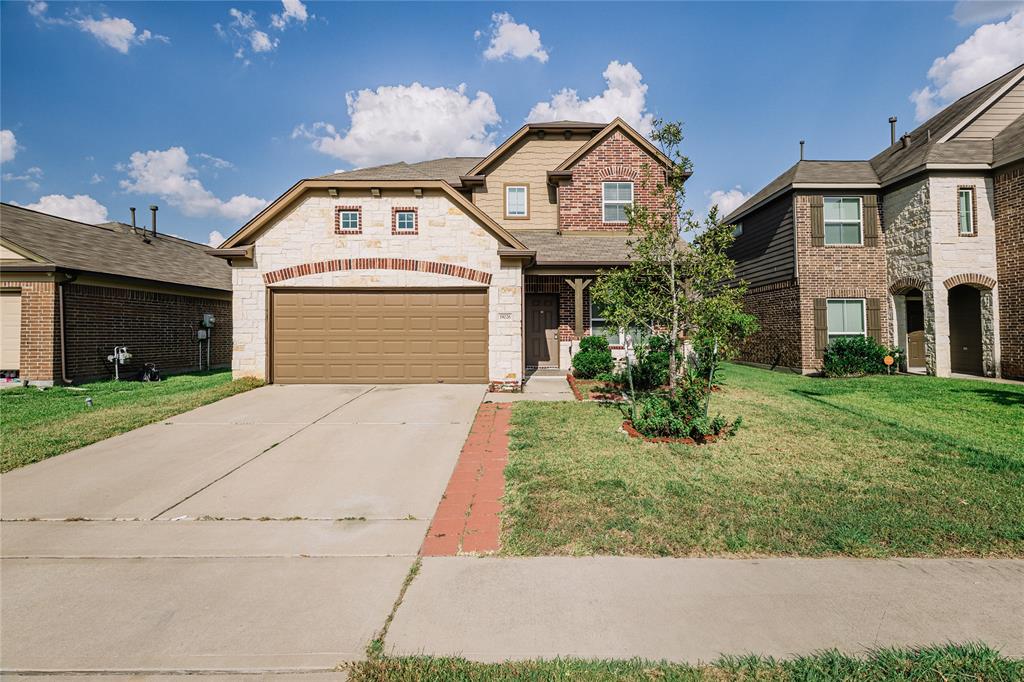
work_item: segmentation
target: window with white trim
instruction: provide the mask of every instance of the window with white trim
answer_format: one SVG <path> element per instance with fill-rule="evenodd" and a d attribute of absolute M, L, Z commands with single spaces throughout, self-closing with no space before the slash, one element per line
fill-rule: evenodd
<path fill-rule="evenodd" d="M 827 331 L 829 344 L 836 338 L 846 336 L 866 336 L 866 308 L 865 299 L 827 299 Z"/>
<path fill-rule="evenodd" d="M 340 228 L 343 230 L 359 230 L 359 212 L 354 210 L 342 210 L 340 213 Z"/>
<path fill-rule="evenodd" d="M 395 226 L 397 231 L 412 231 L 416 229 L 416 213 L 413 211 L 397 211 L 395 217 Z"/>
<path fill-rule="evenodd" d="M 600 307 L 595 301 L 591 300 L 590 307 L 591 318 L 590 332 L 592 336 L 604 336 L 611 346 L 625 346 L 627 334 L 634 345 L 639 343 L 648 337 L 650 332 L 637 328 L 624 329 L 612 326 L 605 317 Z"/>
<path fill-rule="evenodd" d="M 858 245 L 862 243 L 862 209 L 860 197 L 824 197 L 824 244 L 829 245 Z"/>
<path fill-rule="evenodd" d="M 626 207 L 631 205 L 633 201 L 633 182 L 603 182 L 603 223 L 624 223 L 628 222 Z"/>
<path fill-rule="evenodd" d="M 974 222 L 974 190 L 970 188 L 960 188 L 958 191 L 958 224 L 959 234 L 964 235 L 969 235 L 974 234 L 975 229 Z"/>
<path fill-rule="evenodd" d="M 743 226 L 742 222 L 740 222 L 735 224 L 732 234 L 733 237 L 740 237 L 743 233 Z"/>
<path fill-rule="evenodd" d="M 509 218 L 523 218 L 528 217 L 528 187 L 524 185 L 510 185 L 505 187 L 505 216 Z"/>

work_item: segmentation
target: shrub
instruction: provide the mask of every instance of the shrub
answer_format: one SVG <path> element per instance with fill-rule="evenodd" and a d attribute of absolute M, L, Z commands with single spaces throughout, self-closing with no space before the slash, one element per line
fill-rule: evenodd
<path fill-rule="evenodd" d="M 884 362 L 885 356 L 890 355 L 894 357 L 895 363 L 898 367 L 902 351 L 898 349 L 892 349 L 880 344 L 871 337 L 850 336 L 836 338 L 826 348 L 823 359 L 823 370 L 825 375 L 831 377 L 846 377 L 885 373 L 888 369 Z"/>
<path fill-rule="evenodd" d="M 648 390 L 667 385 L 669 378 L 669 362 L 671 354 L 668 338 L 663 336 L 653 336 L 638 344 L 636 348 L 636 362 L 632 367 L 632 371 L 634 387 L 638 390 Z"/>
<path fill-rule="evenodd" d="M 682 386 L 674 390 L 656 391 L 639 395 L 632 407 L 632 422 L 635 429 L 642 434 L 649 437 L 666 437 L 681 438 L 690 437 L 700 441 L 708 435 L 731 434 L 739 427 L 739 419 L 730 427 L 724 416 L 718 415 L 708 418 L 704 417 L 704 406 L 708 391 L 707 385 L 700 382 L 685 381 Z"/>
<path fill-rule="evenodd" d="M 572 363 L 574 376 L 584 379 L 590 379 L 611 371 L 615 365 L 606 338 L 599 336 L 588 336 L 580 340 L 580 350 L 573 356 Z"/>

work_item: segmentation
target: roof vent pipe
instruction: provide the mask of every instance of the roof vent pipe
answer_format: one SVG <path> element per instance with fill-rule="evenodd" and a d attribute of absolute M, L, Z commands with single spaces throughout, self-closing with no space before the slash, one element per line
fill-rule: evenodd
<path fill-rule="evenodd" d="M 151 228 L 152 234 L 155 236 L 157 233 L 157 217 L 158 205 L 152 205 L 149 207 L 152 215 Z"/>
<path fill-rule="evenodd" d="M 909 134 L 905 134 L 901 137 L 902 147 L 905 149 L 910 147 L 911 139 Z"/>
<path fill-rule="evenodd" d="M 805 140 L 800 140 L 799 144 L 800 146 L 800 161 L 804 161 L 804 154 Z"/>
<path fill-rule="evenodd" d="M 896 116 L 891 116 L 888 120 L 890 124 L 890 134 L 891 140 L 890 144 L 893 145 L 896 143 L 896 125 L 898 120 Z"/>
<path fill-rule="evenodd" d="M 130 207 L 131 219 L 131 224 L 133 231 L 137 231 L 136 220 L 136 207 Z"/>

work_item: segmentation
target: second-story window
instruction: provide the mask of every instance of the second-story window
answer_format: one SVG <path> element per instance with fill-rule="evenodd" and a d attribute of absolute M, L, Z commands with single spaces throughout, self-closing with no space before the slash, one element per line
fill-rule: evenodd
<path fill-rule="evenodd" d="M 829 245 L 858 245 L 862 243 L 862 224 L 861 197 L 824 197 L 824 244 Z"/>
<path fill-rule="evenodd" d="M 505 187 L 505 216 L 508 218 L 528 218 L 528 187 L 524 185 L 509 185 Z"/>
<path fill-rule="evenodd" d="M 969 236 L 975 234 L 974 213 L 974 192 L 973 188 L 960 188 L 958 191 L 958 226 L 959 234 L 963 236 Z"/>
<path fill-rule="evenodd" d="M 626 207 L 631 205 L 633 201 L 633 182 L 603 182 L 603 222 L 608 223 L 624 223 L 628 222 Z"/>
<path fill-rule="evenodd" d="M 416 231 L 416 212 L 411 210 L 398 210 L 395 212 L 394 225 L 396 232 L 412 232 Z"/>

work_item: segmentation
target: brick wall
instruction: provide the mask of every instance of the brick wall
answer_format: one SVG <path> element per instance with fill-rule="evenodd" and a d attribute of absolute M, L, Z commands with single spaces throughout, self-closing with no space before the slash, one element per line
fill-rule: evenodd
<path fill-rule="evenodd" d="M 212 332 L 211 363 L 215 366 L 230 366 L 232 343 L 232 318 L 231 301 L 90 285 L 66 284 L 64 288 L 66 364 L 67 375 L 76 381 L 113 375 L 113 366 L 105 361 L 115 345 L 126 345 L 133 356 L 129 364 L 122 367 L 121 372 L 137 372 L 144 363 L 152 362 L 163 372 L 194 370 L 198 365 L 198 348 L 196 333 L 203 313 L 213 313 L 217 319 Z M 59 363 L 59 344 L 56 357 Z"/>
<path fill-rule="evenodd" d="M 655 196 L 655 184 L 662 176 L 663 170 L 656 160 L 619 131 L 615 131 L 581 158 L 572 169 L 573 176 L 572 181 L 558 187 L 559 215 L 559 228 L 563 230 L 628 230 L 628 225 L 624 223 L 604 223 L 603 218 L 603 181 L 634 181 L 634 204 L 641 204 L 653 209 L 657 209 L 663 199 Z"/>
<path fill-rule="evenodd" d="M 1001 346 L 1001 369 L 1003 377 L 1024 380 L 1024 162 L 996 172 L 994 183 L 995 223 Z"/>
<path fill-rule="evenodd" d="M 847 246 L 812 246 L 811 235 L 809 194 L 799 193 L 794 196 L 795 229 L 797 242 L 800 311 L 801 365 L 806 372 L 821 369 L 821 359 L 815 348 L 813 300 L 817 298 L 874 298 L 879 300 L 881 317 L 881 343 L 892 345 L 886 276 L 885 233 L 880 231 L 876 246 L 851 245 Z M 881 225 L 882 202 L 879 200 L 877 221 Z M 851 192 L 839 192 L 828 195 L 858 195 Z"/>
<path fill-rule="evenodd" d="M 21 289 L 21 321 L 20 379 L 47 383 L 60 380 L 59 357 L 55 352 L 59 337 L 56 319 L 56 303 L 57 287 L 54 282 L 3 280 L 3 287 Z"/>
<path fill-rule="evenodd" d="M 749 290 L 744 298 L 744 310 L 758 317 L 759 331 L 747 340 L 738 359 L 742 361 L 781 367 L 802 368 L 801 334 L 798 322 L 801 312 L 801 302 L 799 289 L 794 282 L 781 282 Z"/>
<path fill-rule="evenodd" d="M 525 294 L 551 293 L 559 295 L 559 341 L 565 341 L 579 340 L 575 332 L 575 292 L 566 282 L 567 276 L 550 276 L 528 275 L 524 278 Z M 584 302 L 583 321 L 584 335 L 589 335 L 590 321 L 590 287 L 584 290 Z"/>

